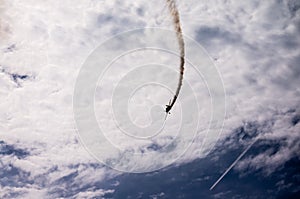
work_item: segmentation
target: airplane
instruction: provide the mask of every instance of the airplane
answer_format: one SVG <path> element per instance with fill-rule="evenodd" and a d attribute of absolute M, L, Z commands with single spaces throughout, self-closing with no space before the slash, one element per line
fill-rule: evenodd
<path fill-rule="evenodd" d="M 174 96 L 174 98 L 172 102 L 171 103 L 171 98 L 168 105 L 166 105 L 166 111 L 165 109 L 166 114 L 165 119 L 166 120 L 168 114 L 170 114 L 170 111 L 175 103 L 175 102 L 177 98 L 177 96 Z"/>
<path fill-rule="evenodd" d="M 166 105 L 166 111 L 165 109 L 166 114 L 165 119 L 166 121 L 168 114 L 170 114 L 170 111 L 172 107 L 171 104 L 171 98 L 168 105 Z"/>
<path fill-rule="evenodd" d="M 168 105 L 166 105 L 166 110 L 164 111 L 168 114 L 170 114 L 170 111 L 172 107 L 171 104 L 171 98 Z"/>

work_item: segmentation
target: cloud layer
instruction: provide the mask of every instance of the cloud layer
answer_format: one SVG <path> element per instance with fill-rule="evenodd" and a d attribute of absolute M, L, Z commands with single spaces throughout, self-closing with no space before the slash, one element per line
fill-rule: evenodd
<path fill-rule="evenodd" d="M 106 189 L 103 182 L 121 174 L 102 165 L 90 155 L 80 143 L 76 131 L 76 126 L 73 118 L 72 97 L 76 78 L 80 68 L 88 56 L 99 44 L 115 34 L 136 28 L 157 27 L 172 29 L 172 21 L 164 1 L 158 4 L 150 1 L 69 1 L 27 1 L 12 0 L 0 2 L 0 99 L 0 118 L 1 198 L 18 198 L 85 197 L 89 198 L 109 196 L 114 193 L 112 186 Z M 232 144 L 224 144 L 224 151 L 231 147 L 240 146 L 236 139 L 237 129 L 242 128 L 251 134 L 250 139 L 259 136 L 261 141 L 253 146 L 259 148 L 261 143 L 278 143 L 277 147 L 251 154 L 240 161 L 235 169 L 240 172 L 262 170 L 265 175 L 270 175 L 292 158 L 299 157 L 299 121 L 300 109 L 299 105 L 300 63 L 299 45 L 300 41 L 300 4 L 297 0 L 281 1 L 228 1 L 222 0 L 214 1 L 199 1 L 188 0 L 177 3 L 181 18 L 183 33 L 200 43 L 212 58 L 222 77 L 226 93 L 227 114 L 221 139 Z M 209 110 L 209 95 L 202 80 L 200 81 L 187 69 L 187 78 L 196 90 L 195 95 L 202 98 L 200 105 L 204 108 L 200 111 L 201 127 L 205 128 L 209 121 L 207 117 Z M 200 128 L 199 138 L 192 147 L 192 151 L 177 161 L 178 165 L 203 157 L 198 145 L 202 137 Z M 148 108 L 158 103 L 151 97 L 143 104 L 147 92 L 142 91 L 136 99 L 141 109 Z M 110 107 L 104 90 L 100 87 L 96 95 L 100 107 Z M 165 140 L 159 140 L 155 143 L 146 143 L 144 150 L 152 151 L 156 149 L 171 137 L 165 137 Z M 113 84 L 117 75 L 122 75 L 123 70 L 116 70 L 113 76 L 107 76 L 106 84 Z M 150 87 L 163 104 L 168 101 L 168 97 Z M 120 64 L 129 67 L 135 57 L 144 58 L 137 54 Z M 149 118 L 141 113 L 138 118 L 147 118 L 140 120 L 136 123 L 144 124 Z M 160 56 L 163 63 L 169 63 L 169 57 Z M 130 148 L 132 143 L 125 141 L 121 145 Z M 173 60 L 172 65 L 178 66 L 177 60 Z M 170 119 L 170 124 L 176 124 L 175 120 Z M 152 164 L 151 159 L 144 164 Z M 106 120 L 107 125 L 112 121 Z"/>

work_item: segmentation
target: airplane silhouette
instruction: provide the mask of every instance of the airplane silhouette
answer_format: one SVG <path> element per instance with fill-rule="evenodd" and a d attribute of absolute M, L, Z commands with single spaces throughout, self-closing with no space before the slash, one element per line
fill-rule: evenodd
<path fill-rule="evenodd" d="M 171 98 L 168 105 L 166 105 L 166 110 L 164 111 L 168 114 L 170 114 L 170 111 L 172 107 L 171 104 Z"/>
<path fill-rule="evenodd" d="M 175 102 L 177 98 L 177 96 L 174 96 L 172 103 L 170 98 L 170 100 L 168 105 L 166 105 L 166 109 L 165 110 L 166 114 L 165 121 L 166 119 L 168 114 L 170 114 L 170 111 L 175 103 Z"/>

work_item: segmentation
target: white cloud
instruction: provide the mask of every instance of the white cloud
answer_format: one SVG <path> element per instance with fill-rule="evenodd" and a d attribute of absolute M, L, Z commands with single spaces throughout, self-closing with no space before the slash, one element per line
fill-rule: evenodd
<path fill-rule="evenodd" d="M 104 195 L 108 193 L 112 193 L 115 191 L 111 190 L 99 190 L 95 191 L 91 190 L 93 191 L 87 191 L 78 193 L 75 197 L 76 198 L 96 198 L 94 197 L 100 198 L 104 196 Z"/>
<path fill-rule="evenodd" d="M 30 151 L 30 156 L 23 159 L 12 157 L 6 157 L 2 160 L 4 164 L 13 164 L 14 166 L 30 173 L 29 179 L 33 180 L 40 175 L 46 175 L 50 183 L 77 170 L 68 168 L 68 165 L 87 164 L 95 161 L 78 142 L 72 111 L 72 96 L 77 74 L 81 66 L 89 54 L 99 44 L 114 34 L 135 28 L 154 26 L 172 29 L 171 19 L 164 4 L 148 1 L 85 1 L 81 0 L 71 1 L 26 1 L 12 0 L 4 2 L 4 8 L 0 8 L 0 35 L 1 39 L 0 68 L 7 72 L 0 72 L 0 131 L 0 139 L 8 143 Z M 298 1 L 286 1 L 282 2 L 272 1 L 199 1 L 188 0 L 178 2 L 184 33 L 198 41 L 214 59 L 223 79 L 227 95 L 227 115 L 224 130 L 224 137 L 245 121 L 263 122 L 273 120 L 274 124 L 264 136 L 265 139 L 287 139 L 287 145 L 274 155 L 265 159 L 266 154 L 261 154 L 255 157 L 246 159 L 239 166 L 251 165 L 258 167 L 280 165 L 297 152 L 297 146 L 293 146 L 293 140 L 299 140 L 299 124 L 292 126 L 289 121 L 295 114 L 299 114 L 299 61 L 300 54 L 298 50 L 300 42 L 299 31 L 300 15 L 296 5 Z M 201 130 L 205 129 L 208 119 L 205 117 L 209 108 L 207 102 L 209 98 L 203 86 L 187 69 L 186 78 L 193 82 L 199 96 L 204 96 L 203 103 Z M 102 168 L 93 169 L 79 170 L 78 181 L 94 182 L 102 179 L 108 171 Z M 10 74 L 29 75 L 29 79 L 22 81 L 21 86 L 17 87 Z M 30 187 L 24 189 L 28 194 L 33 193 L 45 194 L 46 190 Z M 96 192 L 77 193 L 77 197 L 101 194 L 103 190 Z M 187 159 L 194 159 L 202 155 L 196 152 L 187 155 Z M 120 139 L 122 147 L 130 147 L 132 143 Z M 109 100 L 98 101 L 104 107 L 108 107 Z M 15 188 L 4 187 L 5 193 L 13 192 Z M 104 115 L 101 119 L 108 125 L 112 123 Z M 15 48 L 11 53 L 4 50 L 14 44 Z M 112 83 L 116 78 L 107 76 L 107 84 Z M 139 123 L 146 122 L 133 115 Z M 296 113 L 286 114 L 291 109 L 295 109 Z M 53 167 L 58 167 L 56 171 L 48 173 Z M 151 163 L 152 159 L 145 161 L 145 165 Z M 151 98 L 147 107 L 153 104 Z M 164 143 L 165 137 L 157 143 Z M 161 93 L 156 91 L 158 100 Z M 196 143 L 193 149 L 198 150 Z M 114 130 L 111 135 L 117 135 Z M 121 71 L 116 70 L 116 75 Z M 175 59 L 173 64 L 177 66 Z M 167 59 L 163 62 L 169 63 Z"/>

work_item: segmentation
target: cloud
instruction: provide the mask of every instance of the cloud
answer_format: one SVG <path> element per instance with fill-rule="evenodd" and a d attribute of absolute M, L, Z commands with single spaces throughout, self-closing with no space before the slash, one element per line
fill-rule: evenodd
<path fill-rule="evenodd" d="M 101 197 L 112 190 L 89 188 L 105 179 L 119 174 L 100 165 L 96 167 L 91 166 L 99 163 L 86 152 L 78 139 L 72 111 L 72 96 L 77 75 L 82 64 L 95 47 L 113 35 L 131 29 L 155 26 L 172 29 L 172 21 L 164 4 L 147 1 L 117 1 L 103 2 L 78 0 L 74 1 L 33 1 L 22 2 L 11 0 L 1 4 L 5 6 L 0 9 L 0 23 L 1 53 L 0 94 L 1 98 L 0 107 L 1 153 L 2 167 L 8 173 L 0 180 L 3 191 L 1 197 L 31 196 L 36 193 L 46 197 L 52 194 L 58 197 L 66 193 L 68 188 L 74 188 L 68 197 Z M 233 134 L 239 134 L 239 129 L 250 134 L 250 138 L 261 135 L 262 139 L 261 144 L 270 145 L 269 149 L 244 159 L 237 165 L 237 170 L 243 171 L 248 168 L 257 169 L 264 169 L 270 173 L 290 159 L 299 155 L 299 88 L 299 65 L 300 23 L 299 4 L 297 0 L 281 1 L 200 1 L 187 0 L 178 4 L 184 33 L 196 40 L 205 48 L 212 57 L 222 76 L 227 96 L 227 114 L 222 139 L 227 139 Z M 187 78 L 196 89 L 196 95 L 201 97 L 201 128 L 205 128 L 208 123 L 209 97 L 204 85 L 192 73 L 187 67 Z M 123 148 L 151 151 L 158 151 L 168 140 L 172 140 L 170 134 L 160 139 L 138 145 L 125 139 L 115 139 Z M 142 110 L 158 103 L 168 102 L 168 95 L 153 87 L 151 97 L 143 104 L 146 93 L 142 91 L 135 101 L 140 103 L 138 108 Z M 113 76 L 107 77 L 105 84 L 113 85 L 118 77 L 135 59 L 137 63 L 159 57 L 150 53 L 147 58 L 138 53 L 129 59 L 121 59 L 123 68 L 112 72 Z M 109 100 L 105 88 L 99 88 L 98 103 L 104 108 L 102 119 L 108 130 L 113 122 L 108 119 Z M 199 152 L 199 142 L 195 142 L 192 147 L 195 151 L 178 160 L 178 164 L 200 158 L 203 154 Z M 147 121 L 147 114 L 143 115 L 143 111 L 131 111 L 142 114 L 134 116 L 139 124 Z M 176 60 L 166 56 L 160 56 L 162 62 L 174 66 L 178 65 Z M 146 159 L 144 165 L 152 164 L 153 159 Z M 233 148 L 237 141 L 228 139 Z M 117 132 L 110 129 L 110 135 L 115 136 Z M 176 124 L 175 120 L 170 119 L 170 124 Z M 88 183 L 86 188 L 79 184 Z M 198 141 L 202 138 L 200 133 Z"/>
<path fill-rule="evenodd" d="M 9 155 L 14 156 L 18 158 L 23 158 L 29 155 L 30 155 L 28 151 L 16 148 L 15 146 L 7 144 L 3 141 L 0 141 L 0 155 L 4 155 L 7 156 Z"/>

